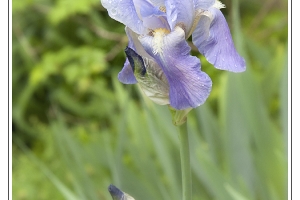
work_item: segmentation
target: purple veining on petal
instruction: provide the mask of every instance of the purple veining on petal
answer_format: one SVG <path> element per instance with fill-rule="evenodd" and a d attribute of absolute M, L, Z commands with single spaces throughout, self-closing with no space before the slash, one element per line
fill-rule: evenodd
<path fill-rule="evenodd" d="M 140 40 L 146 50 L 157 62 L 162 68 L 168 80 L 170 87 L 170 105 L 176 109 L 180 110 L 192 107 L 194 108 L 204 103 L 209 95 L 211 90 L 212 82 L 208 75 L 200 70 L 200 59 L 190 55 L 190 48 L 185 40 L 185 36 L 184 32 L 180 27 L 176 27 L 173 32 L 165 35 L 160 38 L 155 38 L 161 36 L 147 36 L 140 38 Z M 161 39 L 162 44 L 161 49 L 154 49 L 158 47 L 154 44 Z"/>
<path fill-rule="evenodd" d="M 183 1 L 177 0 L 101 0 L 102 4 L 108 11 L 110 17 L 126 25 L 126 33 L 129 39 L 128 46 L 134 54 L 126 55 L 134 65 L 132 67 L 127 57 L 122 69 L 118 75 L 118 79 L 125 84 L 134 84 L 138 82 L 150 99 L 161 104 L 169 104 L 177 110 L 181 110 L 189 108 L 194 108 L 204 103 L 210 94 L 212 83 L 210 77 L 205 73 L 201 71 L 200 61 L 197 57 L 189 55 L 191 49 L 185 39 L 192 34 L 193 43 L 209 62 L 219 69 L 235 72 L 241 72 L 246 69 L 244 59 L 239 55 L 234 46 L 228 25 L 225 18 L 219 8 L 224 6 L 215 0 L 187 0 Z M 138 69 L 142 69 L 141 73 L 133 69 L 136 65 Z M 135 61 L 135 57 L 141 58 Z"/>

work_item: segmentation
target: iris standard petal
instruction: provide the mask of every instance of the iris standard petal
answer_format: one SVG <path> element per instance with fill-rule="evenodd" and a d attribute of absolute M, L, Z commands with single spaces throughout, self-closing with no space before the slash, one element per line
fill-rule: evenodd
<path fill-rule="evenodd" d="M 207 10 L 209 8 L 215 4 L 216 0 L 194 0 L 195 4 L 195 9 Z"/>
<path fill-rule="evenodd" d="M 228 25 L 225 18 L 220 10 L 216 8 L 212 7 L 201 15 L 200 20 L 195 30 L 192 35 L 193 43 L 198 49 L 200 53 L 204 55 L 209 62 L 214 65 L 217 69 L 226 70 L 234 72 L 243 72 L 246 68 L 244 59 L 239 55 L 235 48 Z"/>
<path fill-rule="evenodd" d="M 124 24 L 129 27 L 135 32 L 139 34 L 143 33 L 144 32 L 144 28 L 142 20 L 139 18 L 134 5 L 133 0 L 101 0 L 103 7 L 107 9 L 110 17 Z"/>
<path fill-rule="evenodd" d="M 159 7 L 164 7 L 165 3 L 165 0 L 149 0 L 154 6 Z"/>
<path fill-rule="evenodd" d="M 138 14 L 140 14 L 142 18 L 147 17 L 153 15 L 164 15 L 164 13 L 158 7 L 147 1 L 143 0 L 133 0 L 134 4 Z"/>
<path fill-rule="evenodd" d="M 193 23 L 195 12 L 195 8 L 194 1 L 192 0 L 184 0 L 186 1 L 178 0 L 169 0 L 165 2 L 166 6 L 167 17 L 171 30 L 173 30 L 177 25 L 184 29 L 185 33 L 187 34 L 191 28 Z"/>
<path fill-rule="evenodd" d="M 178 110 L 186 109 L 191 107 L 194 108 L 204 103 L 208 96 L 211 90 L 212 82 L 208 75 L 200 70 L 200 59 L 190 55 L 190 48 L 185 39 L 185 35 L 184 30 L 177 26 L 171 33 L 166 32 L 166 30 L 155 30 L 154 37 L 150 36 L 145 36 L 139 38 L 145 49 L 155 60 L 159 64 L 167 78 L 170 89 L 169 93 L 171 106 Z"/>
<path fill-rule="evenodd" d="M 133 0 L 134 4 L 138 14 L 142 20 L 143 22 L 144 27 L 145 27 L 152 30 L 154 29 L 161 28 L 169 28 L 168 22 L 166 18 L 166 13 L 160 10 L 160 7 L 156 6 L 149 2 L 144 0 Z"/>

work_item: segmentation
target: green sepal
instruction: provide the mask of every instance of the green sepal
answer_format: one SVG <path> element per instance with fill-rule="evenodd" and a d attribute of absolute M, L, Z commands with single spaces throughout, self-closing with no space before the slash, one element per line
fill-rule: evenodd
<path fill-rule="evenodd" d="M 148 96 L 151 100 L 160 105 L 165 105 L 169 104 L 169 85 L 167 79 L 162 70 L 156 62 L 149 58 L 143 57 L 138 54 L 132 49 L 128 47 L 124 50 L 129 61 L 136 79 L 146 96 Z"/>
<path fill-rule="evenodd" d="M 189 108 L 182 110 L 177 110 L 169 105 L 169 109 L 171 113 L 172 117 L 172 121 L 175 126 L 179 126 L 185 123 L 186 123 L 187 119 L 187 114 L 194 108 Z"/>

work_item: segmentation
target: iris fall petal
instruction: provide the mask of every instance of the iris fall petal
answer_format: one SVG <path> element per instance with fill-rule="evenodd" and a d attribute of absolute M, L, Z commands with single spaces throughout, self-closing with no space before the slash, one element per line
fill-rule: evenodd
<path fill-rule="evenodd" d="M 170 90 L 169 94 L 170 98 L 170 105 L 176 109 L 181 110 L 192 107 L 194 108 L 204 103 L 208 96 L 211 90 L 212 82 L 208 75 L 201 71 L 200 70 L 200 60 L 196 57 L 190 55 L 190 48 L 185 40 L 185 33 L 180 27 L 176 27 L 173 32 L 165 35 L 156 35 L 153 37 L 149 36 L 141 37 L 140 40 L 146 50 L 158 63 L 166 76 L 170 86 Z M 161 42 L 158 44 L 154 43 Z"/>
<path fill-rule="evenodd" d="M 246 68 L 244 59 L 238 54 L 234 46 L 234 45 L 227 22 L 222 13 L 219 9 L 212 7 L 209 11 L 202 15 L 198 24 L 192 36 L 194 45 L 198 48 L 199 52 L 203 54 L 209 62 L 215 66 L 218 69 L 226 70 L 234 72 L 243 72 Z"/>

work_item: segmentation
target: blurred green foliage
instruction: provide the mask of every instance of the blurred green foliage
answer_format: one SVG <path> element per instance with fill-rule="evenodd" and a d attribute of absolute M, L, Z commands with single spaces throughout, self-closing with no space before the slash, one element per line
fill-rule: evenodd
<path fill-rule="evenodd" d="M 12 101 L 13 109 L 13 199 L 19 200 L 50 199 L 107 200 L 111 198 L 106 188 L 112 183 L 138 200 L 169 199 L 181 199 L 181 179 L 177 129 L 172 125 L 168 109 L 164 106 L 155 105 L 143 96 L 136 85 L 123 85 L 117 81 L 117 74 L 122 68 L 125 58 L 123 51 L 127 43 L 123 25 L 109 18 L 106 11 L 98 0 L 73 1 L 69 0 L 14 0 L 12 4 L 13 18 L 13 44 L 12 48 L 13 58 L 13 97 Z M 188 124 L 190 134 L 193 181 L 193 200 L 280 200 L 287 199 L 287 66 L 287 1 L 271 0 L 263 1 L 227 0 L 222 2 L 228 7 L 222 10 L 228 20 L 236 46 L 247 62 L 247 72 L 237 74 L 216 70 L 196 51 L 191 52 L 201 59 L 203 71 L 209 74 L 213 81 L 212 93 L 205 104 L 189 113 Z"/>

